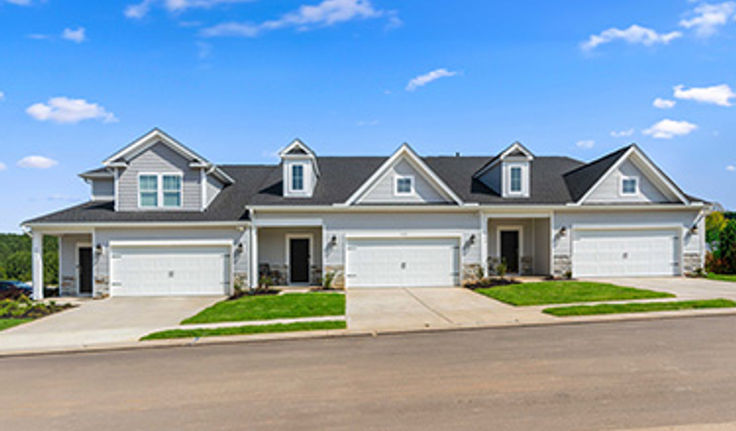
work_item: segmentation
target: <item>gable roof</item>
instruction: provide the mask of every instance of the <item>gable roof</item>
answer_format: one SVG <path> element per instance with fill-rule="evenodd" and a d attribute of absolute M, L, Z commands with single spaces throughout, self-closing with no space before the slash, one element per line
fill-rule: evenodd
<path fill-rule="evenodd" d="M 225 183 L 231 183 L 235 180 L 206 159 L 184 145 L 160 129 L 154 128 L 125 147 L 107 158 L 102 163 L 107 167 L 125 165 L 128 161 L 152 146 L 160 142 L 173 150 L 187 159 L 190 165 L 208 168 L 208 174 L 213 174 Z"/>
<path fill-rule="evenodd" d="M 577 202 L 590 190 L 632 146 L 628 146 L 603 156 L 589 163 L 583 165 L 564 174 L 564 178 L 573 200 Z"/>
<path fill-rule="evenodd" d="M 514 142 L 496 156 L 487 161 L 487 162 L 472 175 L 475 177 L 480 177 L 493 167 L 508 157 L 523 157 L 530 161 L 534 160 L 535 157 L 531 151 L 527 149 L 524 145 L 517 141 Z"/>
<path fill-rule="evenodd" d="M 616 169 L 625 161 L 633 156 L 638 158 L 643 162 L 645 169 L 649 170 L 661 184 L 683 203 L 689 203 L 689 199 L 685 193 L 657 166 L 652 161 L 636 144 L 631 144 L 592 162 L 578 169 L 565 174 L 566 181 L 576 204 L 580 204 Z"/>
<path fill-rule="evenodd" d="M 432 171 L 407 143 L 404 143 L 348 198 L 345 202 L 346 205 L 352 205 L 363 195 L 399 160 L 404 158 L 413 164 L 418 173 L 422 175 L 442 194 L 447 196 L 458 205 L 462 205 L 463 201 L 457 195 L 437 174 Z"/>

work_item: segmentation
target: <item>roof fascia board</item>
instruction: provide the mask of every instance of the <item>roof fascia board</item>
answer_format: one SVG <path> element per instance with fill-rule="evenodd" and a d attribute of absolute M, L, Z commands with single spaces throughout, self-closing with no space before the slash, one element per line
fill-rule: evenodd
<path fill-rule="evenodd" d="M 197 159 L 202 162 L 209 163 L 206 158 L 201 156 L 192 150 L 188 148 L 161 130 L 156 128 L 146 134 L 103 161 L 103 164 L 108 165 L 118 159 L 127 156 L 134 157 L 156 143 L 160 140 L 176 151 L 192 159 Z"/>
<path fill-rule="evenodd" d="M 175 222 L 80 222 L 48 223 L 42 222 L 21 224 L 21 227 L 27 228 L 60 229 L 80 229 L 103 228 L 138 228 L 169 227 L 174 228 L 183 226 L 190 227 L 214 227 L 219 226 L 228 227 L 247 226 L 252 223 L 249 221 L 223 221 L 201 222 L 194 222 L 179 221 Z"/>
<path fill-rule="evenodd" d="M 619 159 L 602 175 L 598 179 L 574 205 L 582 205 L 593 192 L 609 176 L 623 163 L 634 150 L 635 147 L 632 147 L 619 157 Z"/>
<path fill-rule="evenodd" d="M 634 153 L 640 160 L 644 162 L 646 168 L 647 168 L 655 174 L 659 181 L 660 181 L 681 201 L 686 204 L 690 203 L 690 200 L 685 197 L 678 187 L 676 187 L 674 183 L 662 173 L 662 171 L 651 161 L 647 155 L 636 146 L 634 146 L 635 151 Z"/>
<path fill-rule="evenodd" d="M 525 154 L 526 160 L 530 162 L 534 160 L 534 155 L 525 147 L 519 141 L 515 142 L 500 154 L 494 158 L 488 163 L 476 172 L 473 176 L 474 178 L 478 178 L 486 173 L 505 159 L 515 150 L 518 150 Z"/>
<path fill-rule="evenodd" d="M 427 177 L 444 193 L 459 205 L 463 205 L 463 202 L 455 192 L 437 176 L 411 148 L 408 144 L 402 144 L 397 151 L 382 164 L 346 201 L 344 205 L 352 205 L 356 202 L 358 198 L 365 194 L 373 185 L 397 160 L 403 156 L 407 157 L 415 164 L 419 171 Z"/>

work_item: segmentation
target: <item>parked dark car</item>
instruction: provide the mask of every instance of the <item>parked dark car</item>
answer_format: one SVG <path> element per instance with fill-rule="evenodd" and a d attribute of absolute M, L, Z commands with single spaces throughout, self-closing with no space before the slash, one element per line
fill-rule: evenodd
<path fill-rule="evenodd" d="M 0 283 L 0 299 L 9 298 L 15 299 L 22 295 L 29 297 L 31 297 L 33 291 L 32 287 L 25 283 L 19 281 L 7 280 L 2 280 Z"/>

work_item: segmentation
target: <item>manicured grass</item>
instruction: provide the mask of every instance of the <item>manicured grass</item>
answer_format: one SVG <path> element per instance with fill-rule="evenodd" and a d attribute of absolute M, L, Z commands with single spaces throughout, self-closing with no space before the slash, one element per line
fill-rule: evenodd
<path fill-rule="evenodd" d="M 519 306 L 572 303 L 579 302 L 593 302 L 598 301 L 661 298 L 675 297 L 669 293 L 618 286 L 612 284 L 592 282 L 572 281 L 548 281 L 542 282 L 528 283 L 477 289 L 477 292 L 506 303 Z"/>
<path fill-rule="evenodd" d="M 183 324 L 192 324 L 273 319 L 345 315 L 345 295 L 337 293 L 313 293 L 292 293 L 281 295 L 266 295 L 244 296 L 234 300 L 227 300 L 220 302 L 181 322 Z"/>
<path fill-rule="evenodd" d="M 209 329 L 180 329 L 163 331 L 150 334 L 141 338 L 141 341 L 148 340 L 179 338 L 188 338 L 218 336 L 241 335 L 267 333 L 319 330 L 346 329 L 346 321 L 318 321 L 316 322 L 301 322 L 285 324 L 256 325 Z"/>
<path fill-rule="evenodd" d="M 0 331 L 10 328 L 29 321 L 33 320 L 34 319 L 26 318 L 2 318 L 4 319 L 0 319 Z"/>
<path fill-rule="evenodd" d="M 711 300 L 677 301 L 637 303 L 588 305 L 548 308 L 542 312 L 560 317 L 569 316 L 578 316 L 608 314 L 647 312 L 700 309 L 736 307 L 736 302 L 730 300 L 720 299 L 714 299 Z"/>
<path fill-rule="evenodd" d="M 707 278 L 709 279 L 723 281 L 736 282 L 736 275 L 717 274 L 713 273 L 708 273 Z"/>

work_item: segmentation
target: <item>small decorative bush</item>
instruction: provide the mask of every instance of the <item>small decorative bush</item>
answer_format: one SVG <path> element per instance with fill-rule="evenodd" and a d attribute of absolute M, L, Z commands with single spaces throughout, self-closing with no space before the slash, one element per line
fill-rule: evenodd
<path fill-rule="evenodd" d="M 325 289 L 331 289 L 334 282 L 334 280 L 336 276 L 336 272 L 334 271 L 330 271 L 325 274 L 322 281 L 322 287 Z"/>
<path fill-rule="evenodd" d="M 61 305 L 53 301 L 47 303 L 41 302 L 35 302 L 24 295 L 15 300 L 5 299 L 0 301 L 0 318 L 38 318 L 64 310 L 73 307 L 70 303 Z"/>

